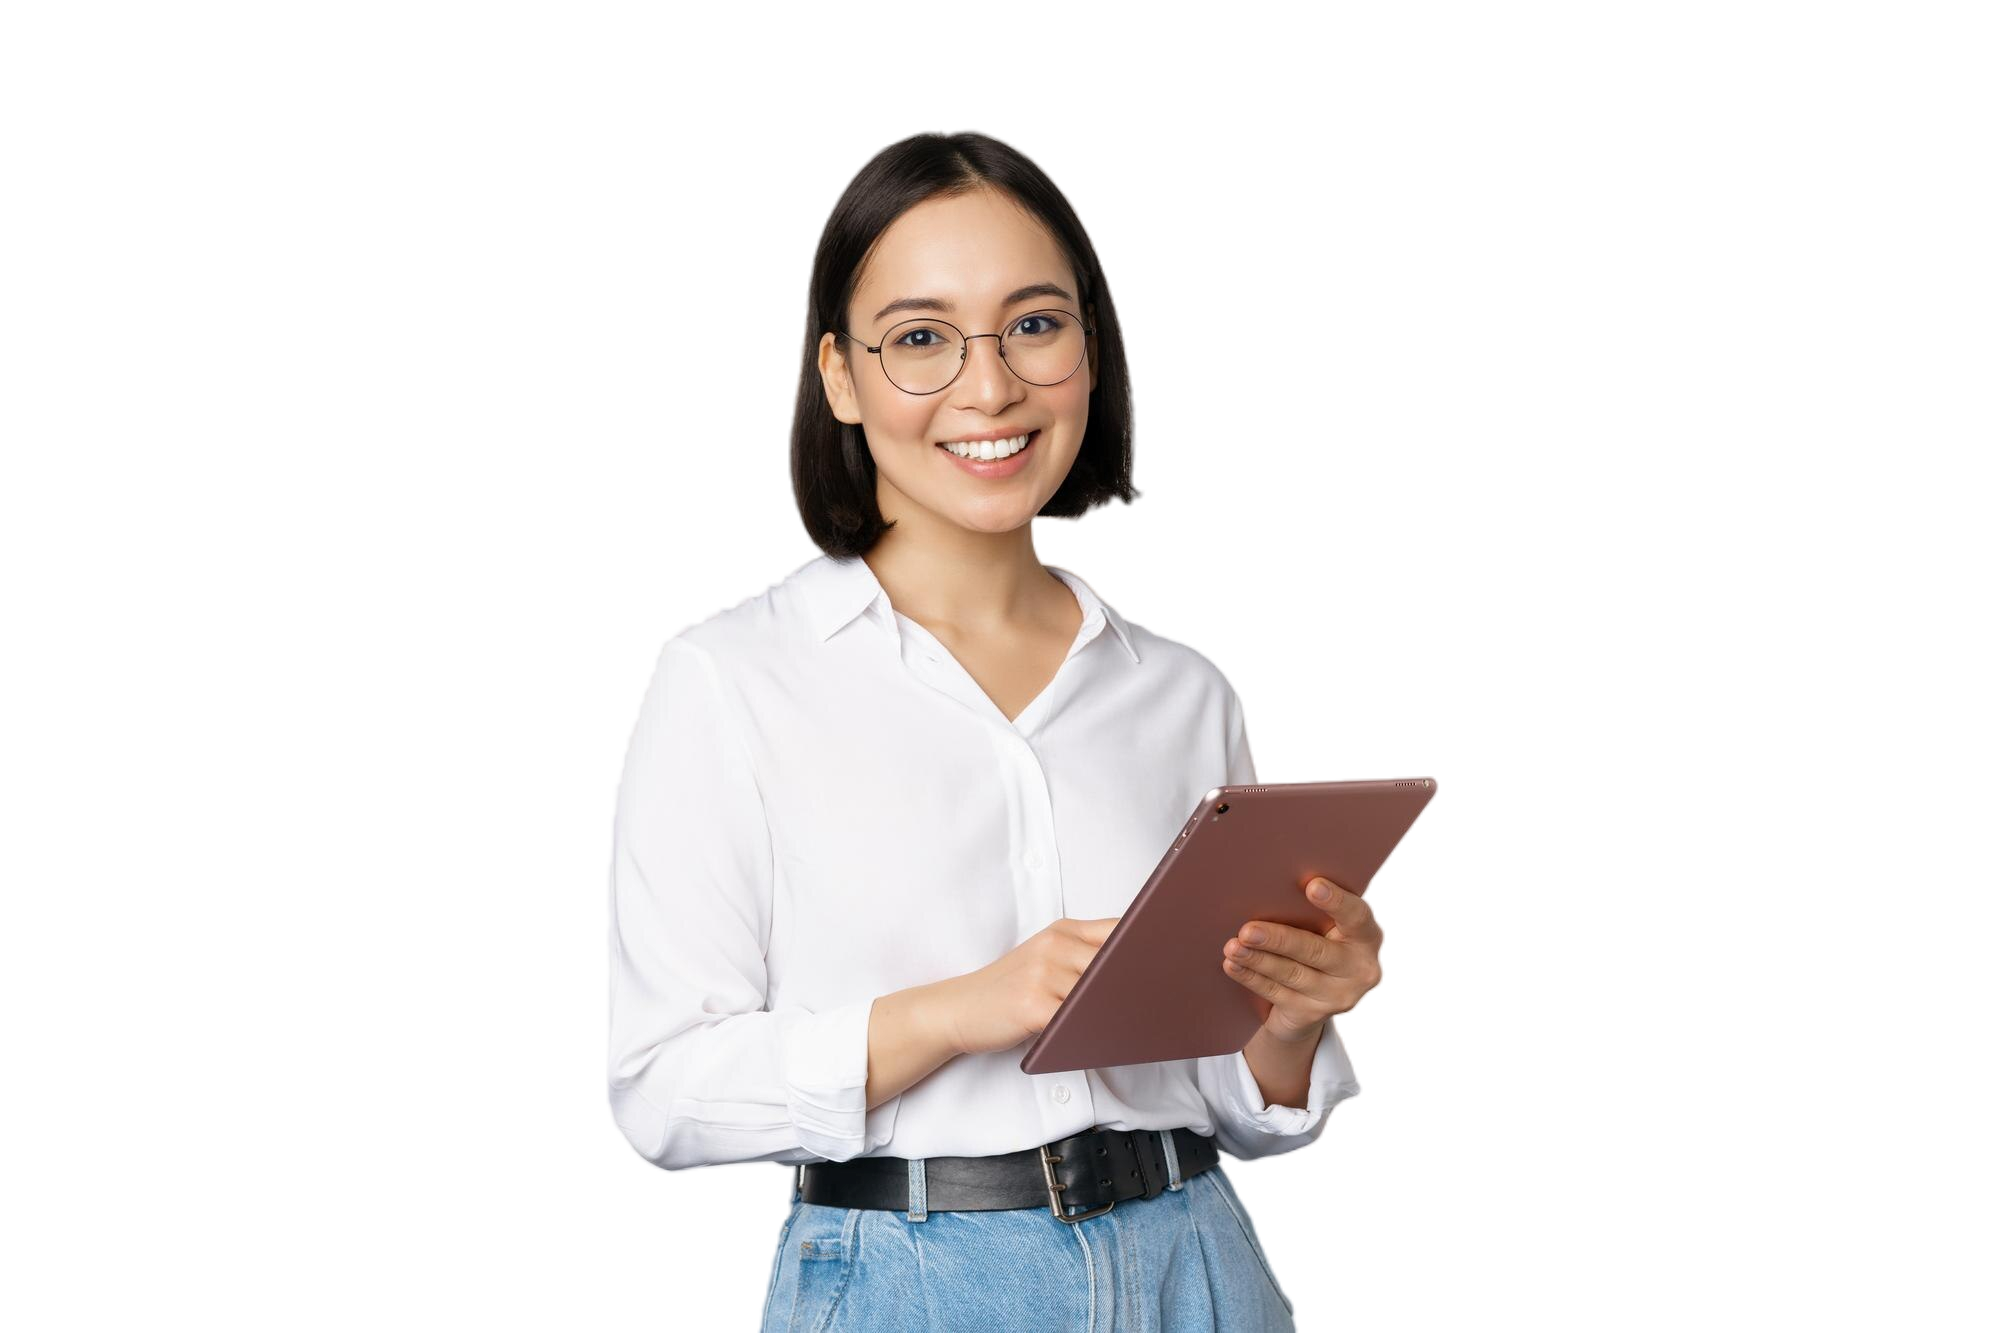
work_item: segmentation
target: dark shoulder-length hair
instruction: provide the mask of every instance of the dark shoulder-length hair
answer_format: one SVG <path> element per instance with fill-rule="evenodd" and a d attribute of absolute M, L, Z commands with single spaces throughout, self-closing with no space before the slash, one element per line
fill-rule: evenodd
<path fill-rule="evenodd" d="M 1077 517 L 1114 498 L 1129 503 L 1140 494 L 1131 483 L 1132 400 L 1122 338 L 1109 288 L 1090 238 L 1066 199 L 1044 172 L 1019 151 L 984 134 L 916 134 L 881 151 L 858 172 L 834 207 L 822 232 L 811 275 L 804 351 L 792 432 L 791 463 L 795 500 L 808 532 L 822 551 L 836 557 L 859 555 L 871 548 L 888 526 L 876 502 L 876 469 L 860 426 L 841 422 L 832 414 L 818 370 L 818 347 L 824 332 L 842 330 L 863 261 L 880 235 L 907 210 L 924 201 L 992 186 L 1008 194 L 1049 229 L 1077 277 L 1082 314 L 1095 333 L 1097 368 L 1085 437 L 1066 480 L 1038 512 L 1047 517 Z M 847 338 L 838 343 L 858 376 Z"/>

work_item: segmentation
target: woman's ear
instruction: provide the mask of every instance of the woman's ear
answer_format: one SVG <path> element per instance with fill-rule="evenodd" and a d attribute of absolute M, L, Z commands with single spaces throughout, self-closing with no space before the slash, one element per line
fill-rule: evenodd
<path fill-rule="evenodd" d="M 860 424 L 861 417 L 847 358 L 838 345 L 839 335 L 828 332 L 823 334 L 818 349 L 817 364 L 827 401 L 836 420 L 851 425 Z"/>

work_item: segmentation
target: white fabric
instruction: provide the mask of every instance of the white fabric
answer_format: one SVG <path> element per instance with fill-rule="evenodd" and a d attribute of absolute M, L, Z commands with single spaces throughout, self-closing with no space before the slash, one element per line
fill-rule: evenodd
<path fill-rule="evenodd" d="M 1196 651 L 1126 620 L 1071 571 L 1049 567 L 1076 595 L 1084 618 L 1066 659 L 1044 691 L 1011 723 L 935 636 L 893 608 L 867 563 L 816 556 L 773 587 L 680 632 L 663 645 L 629 745 L 617 800 L 611 885 L 610 1102 L 616 1122 L 638 1153 L 665 1169 L 731 1162 L 1000 1154 L 1098 1127 L 1138 1130 L 1184 1127 L 1217 1135 L 1223 1152 L 1246 1159 L 1299 1149 L 1317 1138 L 1333 1104 L 1360 1091 L 1339 1035 L 1330 1023 L 1315 1052 L 1306 1107 L 1266 1106 L 1242 1054 L 1030 1076 L 1018 1068 L 1026 1047 L 956 1057 L 881 1106 L 865 1107 L 869 1015 L 875 996 L 980 969 L 1055 919 L 1121 916 L 1201 797 L 1216 785 L 1256 781 L 1240 701 L 1221 671 Z"/>

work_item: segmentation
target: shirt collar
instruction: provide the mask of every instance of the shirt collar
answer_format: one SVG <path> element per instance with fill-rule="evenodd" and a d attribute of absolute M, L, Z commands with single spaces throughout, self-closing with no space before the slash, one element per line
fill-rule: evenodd
<path fill-rule="evenodd" d="M 1100 614 L 1116 635 L 1128 657 L 1135 664 L 1141 661 L 1126 621 L 1116 609 L 1102 599 L 1082 578 L 1066 568 L 1055 566 L 1045 566 L 1070 586 L 1078 599 L 1087 621 L 1094 614 Z"/>
<path fill-rule="evenodd" d="M 815 639 L 825 641 L 864 612 L 870 612 L 893 629 L 892 610 L 887 595 L 869 565 L 858 556 L 837 559 L 822 553 L 800 570 L 807 614 Z M 1128 624 L 1122 615 L 1095 592 L 1086 581 L 1064 567 L 1044 566 L 1071 587 L 1087 620 L 1098 614 L 1111 629 L 1133 664 L 1140 661 Z"/>
<path fill-rule="evenodd" d="M 884 607 L 888 605 L 886 595 L 872 571 L 860 557 L 834 558 L 823 554 L 806 563 L 798 573 L 804 608 L 815 638 L 823 642 L 879 600 Z"/>

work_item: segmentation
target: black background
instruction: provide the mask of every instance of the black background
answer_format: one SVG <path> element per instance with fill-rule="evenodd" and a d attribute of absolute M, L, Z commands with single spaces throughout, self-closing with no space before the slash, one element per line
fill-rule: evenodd
<path fill-rule="evenodd" d="M 1500 829 L 1527 732 L 1563 689 L 1533 648 L 1558 583 L 1546 522 L 1509 498 L 1542 483 L 1542 445 L 1522 407 L 1536 363 L 1515 288 L 1541 233 L 1511 209 L 1529 167 L 1481 146 L 1478 124 L 1427 125 L 1420 111 L 1353 110 L 1338 124 L 1297 93 L 1281 104 L 1242 88 L 1172 84 L 1107 92 L 1036 83 L 1083 115 L 1126 167 L 1158 241 L 1178 325 L 1192 466 L 1192 541 L 1160 559 L 1172 571 L 1256 609 L 1286 645 L 1306 731 L 1481 731 L 1493 761 L 1487 829 Z M 620 591 L 742 529 L 742 392 L 766 209 L 797 141 L 828 106 L 868 85 L 799 87 L 746 89 L 740 106 L 601 103 L 570 110 L 528 177 L 553 200 L 537 296 L 557 312 L 571 391 L 556 454 L 575 458 L 543 496 L 561 513 L 535 554 L 555 603 L 565 748 L 609 612 Z M 1527 1315 L 1510 1293 L 1545 1245 L 1521 1217 L 1569 1213 L 1547 1165 L 1579 1109 L 1553 1109 L 1543 1054 L 1560 1046 L 1549 1025 L 1532 882 L 1501 874 L 1490 834 L 1432 914 L 1430 1028 L 1412 1047 L 1409 1140 L 1385 1152 L 1364 1190 L 1313 1209 L 1341 1264 L 1350 1328 L 1429 1327 L 1489 1296 L 1498 1315 Z M 662 347 L 719 316 L 728 335 L 709 382 L 665 372 Z M 706 1274 L 723 1221 L 678 1221 L 670 1254 Z M 578 1220 L 604 1216 L 563 1166 L 564 1209 Z M 1271 380 L 1272 350 L 1284 350 L 1299 372 Z"/>

